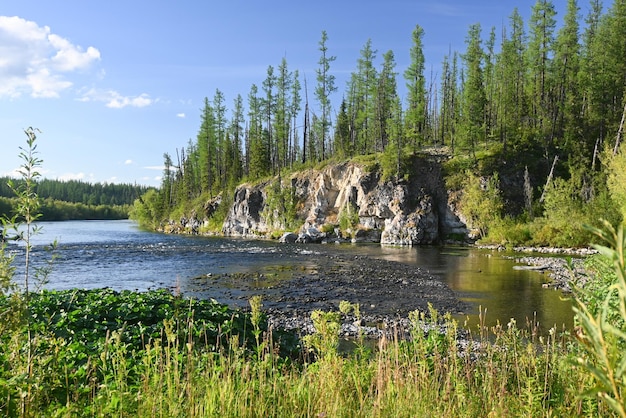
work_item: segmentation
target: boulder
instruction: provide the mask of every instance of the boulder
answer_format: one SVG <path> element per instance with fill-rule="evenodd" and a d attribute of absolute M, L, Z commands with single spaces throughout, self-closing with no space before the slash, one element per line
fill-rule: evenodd
<path fill-rule="evenodd" d="M 284 233 L 279 240 L 280 243 L 295 243 L 298 238 L 298 235 L 292 232 L 286 232 L 288 233 Z"/>

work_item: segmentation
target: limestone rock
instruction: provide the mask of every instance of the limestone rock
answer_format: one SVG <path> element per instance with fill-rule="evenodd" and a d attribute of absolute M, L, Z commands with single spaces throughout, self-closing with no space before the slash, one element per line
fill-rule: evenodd
<path fill-rule="evenodd" d="M 353 220 L 351 239 L 357 242 L 377 242 L 394 245 L 408 245 L 431 244 L 444 241 L 451 235 L 465 240 L 468 236 L 467 227 L 457 213 L 454 200 L 447 193 L 440 163 L 435 159 L 424 157 L 414 157 L 409 179 L 396 181 L 383 180 L 379 171 L 366 171 L 362 166 L 355 163 L 345 163 L 329 165 L 320 170 L 311 169 L 297 173 L 288 178 L 283 178 L 278 190 L 290 190 L 289 196 L 294 204 L 296 219 L 302 223 L 295 242 L 326 242 L 330 239 L 341 239 L 340 232 L 323 233 L 324 226 L 340 224 L 341 219 Z M 226 236 L 263 236 L 274 230 L 284 229 L 284 225 L 276 224 L 275 219 L 280 217 L 268 196 L 272 181 L 253 186 L 245 184 L 238 187 L 222 231 Z M 294 235 L 283 235 L 285 239 L 294 240 Z"/>

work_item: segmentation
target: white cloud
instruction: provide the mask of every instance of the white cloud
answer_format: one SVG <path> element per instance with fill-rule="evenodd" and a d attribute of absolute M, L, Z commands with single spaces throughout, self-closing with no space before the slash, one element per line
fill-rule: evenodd
<path fill-rule="evenodd" d="M 124 163 L 125 165 L 129 165 L 133 164 L 133 161 L 131 159 L 127 159 L 127 161 L 126 159 Z"/>
<path fill-rule="evenodd" d="M 165 166 L 145 166 L 142 168 L 146 169 L 151 170 L 164 170 L 165 168 Z"/>
<path fill-rule="evenodd" d="M 89 68 L 93 63 L 100 60 L 100 52 L 96 48 L 89 46 L 86 51 L 81 47 L 73 44 L 68 40 L 52 32 L 48 26 L 40 26 L 36 23 L 16 16 L 10 17 L 0 15 L 0 97 L 16 98 L 26 94 L 36 97 L 58 97 L 61 92 L 72 86 L 72 82 L 65 78 L 69 73 Z"/>
<path fill-rule="evenodd" d="M 119 109 L 130 106 L 139 108 L 148 106 L 154 103 L 154 100 L 150 98 L 150 96 L 144 93 L 138 96 L 124 96 L 113 90 L 106 90 L 90 89 L 89 91 L 83 92 L 81 98 L 77 100 L 86 102 L 90 101 L 101 102 L 105 103 L 106 107 Z"/>
<path fill-rule="evenodd" d="M 77 173 L 65 173 L 61 175 L 57 176 L 57 180 L 63 181 L 76 180 L 85 180 L 86 176 L 84 172 L 81 172 Z"/>
<path fill-rule="evenodd" d="M 186 118 L 186 117 L 185 113 L 178 113 L 176 116 L 179 118 Z"/>

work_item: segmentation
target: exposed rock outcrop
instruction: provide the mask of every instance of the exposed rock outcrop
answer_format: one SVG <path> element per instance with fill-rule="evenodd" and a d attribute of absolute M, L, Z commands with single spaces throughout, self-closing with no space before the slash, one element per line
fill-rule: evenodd
<path fill-rule="evenodd" d="M 350 239 L 357 241 L 374 241 L 394 245 L 407 245 L 430 244 L 444 241 L 452 237 L 463 240 L 468 238 L 467 228 L 455 212 L 454 204 L 449 201 L 440 164 L 435 158 L 415 157 L 407 180 L 393 181 L 383 180 L 379 171 L 366 171 L 361 165 L 354 163 L 345 163 L 327 166 L 320 170 L 306 170 L 281 179 L 280 187 L 271 182 L 255 185 L 244 184 L 238 187 L 222 231 L 226 236 L 264 236 L 274 230 L 284 230 L 286 221 L 284 214 L 290 207 L 301 226 L 296 241 L 319 242 L 327 238 L 342 239 L 338 226 L 342 224 Z M 291 241 L 295 238 L 290 235 L 287 240 Z"/>

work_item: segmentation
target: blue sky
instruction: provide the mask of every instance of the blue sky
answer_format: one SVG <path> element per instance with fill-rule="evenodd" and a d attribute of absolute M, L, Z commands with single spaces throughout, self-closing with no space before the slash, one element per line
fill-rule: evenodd
<path fill-rule="evenodd" d="M 278 66 L 285 56 L 290 70 L 298 70 L 307 80 L 311 105 L 315 107 L 313 92 L 322 29 L 326 30 L 328 53 L 337 57 L 331 65 L 338 89 L 333 99 L 338 105 L 351 72 L 355 70 L 359 52 L 369 38 L 378 52 L 377 66 L 384 52 L 393 49 L 397 63 L 398 85 L 403 88 L 402 73 L 408 64 L 413 30 L 417 24 L 423 27 L 427 78 L 433 73 L 438 82 L 441 62 L 449 50 L 462 52 L 469 24 L 480 22 L 485 39 L 491 27 L 496 25 L 498 35 L 516 6 L 527 23 L 534 0 L 477 0 L 299 1 L 149 1 L 19 0 L 0 5 L 0 175 L 9 175 L 19 167 L 18 148 L 25 143 L 24 129 L 30 126 L 40 129 L 38 150 L 43 161 L 43 176 L 56 179 L 159 185 L 164 153 L 173 154 L 195 137 L 200 124 L 200 112 L 205 97 L 211 99 L 217 88 L 224 93 L 229 111 L 237 94 L 246 99 L 252 83 L 260 87 L 269 65 Z M 554 0 L 559 24 L 566 11 L 566 0 Z M 587 15 L 588 1 L 580 0 L 581 16 Z"/>

